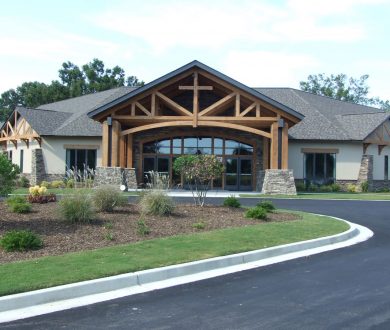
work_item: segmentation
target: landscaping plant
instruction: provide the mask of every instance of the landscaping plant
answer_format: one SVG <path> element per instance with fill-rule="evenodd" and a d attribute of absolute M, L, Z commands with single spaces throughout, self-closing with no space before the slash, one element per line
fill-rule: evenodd
<path fill-rule="evenodd" d="M 242 207 L 238 199 L 234 196 L 230 196 L 224 199 L 223 206 L 238 208 Z"/>
<path fill-rule="evenodd" d="M 8 252 L 15 251 L 22 251 L 33 250 L 38 249 L 42 247 L 43 243 L 40 237 L 30 231 L 21 230 L 19 231 L 10 231 L 4 234 L 0 241 L 0 245 L 4 250 Z"/>
<path fill-rule="evenodd" d="M 90 222 L 94 218 L 95 214 L 93 207 L 93 203 L 91 198 L 86 192 L 80 191 L 74 194 L 65 196 L 60 200 L 59 205 L 59 212 L 63 219 L 70 222 L 74 223 L 79 222 Z"/>
<path fill-rule="evenodd" d="M 146 224 L 143 219 L 142 217 L 137 223 L 137 230 L 138 234 L 143 235 L 141 236 L 145 236 L 149 234 L 150 234 L 150 229 Z"/>
<path fill-rule="evenodd" d="M 11 211 L 15 213 L 27 213 L 31 212 L 31 206 L 28 202 L 25 197 L 21 196 L 14 196 L 7 198 L 6 202 L 10 210 Z"/>
<path fill-rule="evenodd" d="M 213 180 L 221 176 L 224 170 L 224 167 L 221 161 L 214 155 L 187 155 L 176 158 L 173 167 L 175 172 L 183 176 L 185 181 L 190 187 L 194 199 L 195 205 L 203 206 L 205 202 L 206 196 Z"/>
<path fill-rule="evenodd" d="M 254 206 L 256 207 L 250 208 L 245 212 L 245 217 L 250 218 L 256 219 L 267 220 L 267 210 L 262 207 L 258 206 Z"/>
<path fill-rule="evenodd" d="M 164 216 L 165 215 L 169 215 L 173 213 L 175 206 L 173 201 L 171 197 L 167 195 L 166 191 L 162 190 L 150 190 L 145 193 L 141 198 L 139 202 L 142 214 L 148 214 Z"/>
<path fill-rule="evenodd" d="M 16 181 L 20 172 L 20 170 L 18 166 L 14 164 L 9 160 L 5 154 L 0 154 L 0 196 L 3 195 L 3 196 L 7 195 L 12 192 L 12 191 L 16 186 Z"/>
<path fill-rule="evenodd" d="M 120 191 L 117 187 L 109 185 L 103 185 L 96 188 L 93 194 L 92 198 L 96 208 L 100 211 L 107 212 L 112 212 L 115 207 L 123 205 L 126 203 L 126 199 L 122 196 Z"/>
<path fill-rule="evenodd" d="M 268 212 L 272 212 L 276 210 L 276 209 L 272 202 L 267 200 L 265 200 L 260 202 L 255 206 L 260 207 L 264 209 Z"/>

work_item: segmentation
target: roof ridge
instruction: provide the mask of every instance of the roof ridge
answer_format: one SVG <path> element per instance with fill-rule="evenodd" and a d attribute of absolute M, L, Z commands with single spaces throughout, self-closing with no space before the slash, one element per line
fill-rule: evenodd
<path fill-rule="evenodd" d="M 353 116 L 370 115 L 385 114 L 388 112 L 384 111 L 379 111 L 381 112 L 375 112 L 359 113 L 343 114 L 338 114 L 335 116 Z M 389 114 L 390 116 L 390 113 Z"/>

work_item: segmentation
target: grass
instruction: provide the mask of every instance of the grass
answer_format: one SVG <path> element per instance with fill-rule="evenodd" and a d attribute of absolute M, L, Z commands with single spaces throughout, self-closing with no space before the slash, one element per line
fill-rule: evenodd
<path fill-rule="evenodd" d="M 339 193 L 299 193 L 296 195 L 276 195 L 254 194 L 240 194 L 240 197 L 246 198 L 250 197 L 263 198 L 271 199 L 270 198 L 279 198 L 302 199 L 329 199 L 352 200 L 390 200 L 390 193 L 351 193 L 341 192 Z"/>
<path fill-rule="evenodd" d="M 72 194 L 76 191 L 85 190 L 83 191 L 91 192 L 92 194 L 93 189 L 89 188 L 49 188 L 46 193 L 52 193 L 61 195 Z M 29 194 L 28 188 L 17 188 L 11 193 L 16 195 Z M 131 192 L 123 192 L 123 196 L 124 195 L 128 196 L 139 195 L 139 192 L 133 191 L 129 191 Z"/>
<path fill-rule="evenodd" d="M 0 265 L 0 296 L 22 292 L 113 275 L 165 266 L 264 248 L 289 243 L 326 236 L 342 232 L 348 229 L 348 224 L 326 217 L 322 217 L 300 212 L 295 212 L 301 215 L 302 219 L 294 221 L 269 223 L 244 227 L 232 228 L 188 235 L 175 236 L 167 238 L 148 240 L 136 243 L 111 247 L 56 256 L 44 257 L 36 259 Z"/>

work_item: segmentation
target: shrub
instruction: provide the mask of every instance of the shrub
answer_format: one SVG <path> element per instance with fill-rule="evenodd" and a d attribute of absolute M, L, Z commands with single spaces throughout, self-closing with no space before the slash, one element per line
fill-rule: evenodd
<path fill-rule="evenodd" d="M 376 189 L 376 192 L 381 193 L 386 193 L 390 192 L 390 189 L 386 187 L 382 188 Z"/>
<path fill-rule="evenodd" d="M 45 187 L 46 189 L 49 188 L 50 188 L 50 182 L 46 181 L 42 181 L 40 185 L 41 187 Z"/>
<path fill-rule="evenodd" d="M 332 192 L 332 187 L 329 185 L 323 185 L 319 187 L 320 192 Z"/>
<path fill-rule="evenodd" d="M 360 188 L 361 186 L 361 191 L 365 193 L 367 193 L 369 188 L 369 186 L 368 181 L 365 181 L 361 183 Z"/>
<path fill-rule="evenodd" d="M 199 223 L 194 223 L 193 222 L 192 227 L 196 229 L 201 230 L 205 229 L 206 225 L 204 222 L 197 222 Z"/>
<path fill-rule="evenodd" d="M 88 222 L 92 220 L 95 214 L 91 197 L 86 193 L 81 191 L 72 195 L 68 195 L 61 199 L 59 203 L 59 210 L 60 214 L 65 220 L 73 223 L 78 222 Z"/>
<path fill-rule="evenodd" d="M 245 217 L 248 218 L 260 219 L 265 220 L 267 219 L 267 210 L 261 207 L 257 206 L 247 210 L 245 213 Z"/>
<path fill-rule="evenodd" d="M 116 187 L 108 185 L 102 185 L 95 190 L 92 197 L 96 208 L 100 211 L 108 212 L 112 212 L 116 206 L 123 205 L 127 200 L 122 196 L 120 191 Z"/>
<path fill-rule="evenodd" d="M 306 191 L 306 186 L 303 182 L 299 182 L 297 183 L 296 184 L 296 190 L 299 191 Z"/>
<path fill-rule="evenodd" d="M 8 159 L 6 155 L 0 153 L 0 196 L 2 195 L 6 195 L 12 192 L 16 185 L 16 181 L 19 173 L 20 173 L 20 170 L 18 166 L 14 164 L 9 160 Z"/>
<path fill-rule="evenodd" d="M 58 189 L 59 188 L 65 188 L 66 186 L 66 185 L 63 181 L 59 180 L 56 180 L 51 182 L 51 187 L 54 188 Z"/>
<path fill-rule="evenodd" d="M 27 188 L 30 186 L 30 183 L 28 179 L 24 176 L 20 176 L 16 183 L 18 187 Z"/>
<path fill-rule="evenodd" d="M 276 209 L 272 202 L 270 201 L 265 200 L 263 201 L 262 201 L 255 206 L 258 207 L 262 208 L 266 210 L 266 212 L 272 212 Z"/>
<path fill-rule="evenodd" d="M 332 192 L 339 192 L 341 190 L 341 186 L 339 184 L 335 183 L 331 184 L 330 186 L 332 190 Z"/>
<path fill-rule="evenodd" d="M 66 187 L 69 188 L 74 188 L 75 186 L 75 180 L 73 179 L 68 179 L 66 183 Z"/>
<path fill-rule="evenodd" d="M 137 222 L 137 230 L 138 234 L 143 235 L 141 236 L 145 236 L 149 234 L 150 234 L 150 229 L 146 224 L 142 218 Z"/>
<path fill-rule="evenodd" d="M 228 196 L 223 202 L 223 206 L 226 206 L 236 208 L 240 208 L 241 205 L 239 201 L 236 197 L 232 196 Z"/>
<path fill-rule="evenodd" d="M 356 193 L 357 188 L 356 185 L 352 184 L 348 184 L 347 187 L 347 191 L 350 193 Z"/>
<path fill-rule="evenodd" d="M 27 201 L 25 197 L 21 196 L 12 196 L 7 199 L 6 202 L 10 210 L 11 211 L 15 213 L 27 213 L 31 212 L 31 206 Z"/>
<path fill-rule="evenodd" d="M 47 188 L 44 186 L 35 185 L 35 186 L 30 187 L 29 190 L 30 195 L 34 196 L 34 197 L 38 196 L 42 196 L 47 192 Z"/>
<path fill-rule="evenodd" d="M 317 192 L 319 190 L 318 186 L 314 184 L 310 184 L 307 188 L 307 191 L 313 192 Z"/>
<path fill-rule="evenodd" d="M 13 251 L 22 251 L 39 249 L 43 244 L 43 243 L 39 236 L 29 231 L 22 230 L 20 231 L 10 231 L 4 234 L 0 241 L 1 247 L 8 252 Z"/>
<path fill-rule="evenodd" d="M 171 215 L 175 207 L 172 198 L 167 195 L 164 191 L 158 190 L 151 190 L 146 193 L 141 197 L 140 202 L 141 212 L 144 214 L 150 214 L 163 216 L 164 215 Z"/>

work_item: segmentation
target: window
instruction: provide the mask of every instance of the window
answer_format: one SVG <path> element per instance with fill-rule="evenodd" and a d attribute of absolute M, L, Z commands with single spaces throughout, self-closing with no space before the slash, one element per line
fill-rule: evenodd
<path fill-rule="evenodd" d="M 325 153 L 304 153 L 304 166 L 305 180 L 307 184 L 313 184 L 324 185 L 334 183 L 335 179 L 335 170 L 336 166 L 335 158 L 335 154 Z"/>
<path fill-rule="evenodd" d="M 22 148 L 20 151 L 20 162 L 19 166 L 20 168 L 20 172 L 23 173 L 24 156 L 24 151 Z"/>
<path fill-rule="evenodd" d="M 96 169 L 96 163 L 97 153 L 96 149 L 66 149 L 66 168 L 78 171 L 82 171 L 86 169 Z"/>
<path fill-rule="evenodd" d="M 384 158 L 384 180 L 388 180 L 388 167 L 389 163 L 388 159 L 388 155 L 385 155 Z"/>

